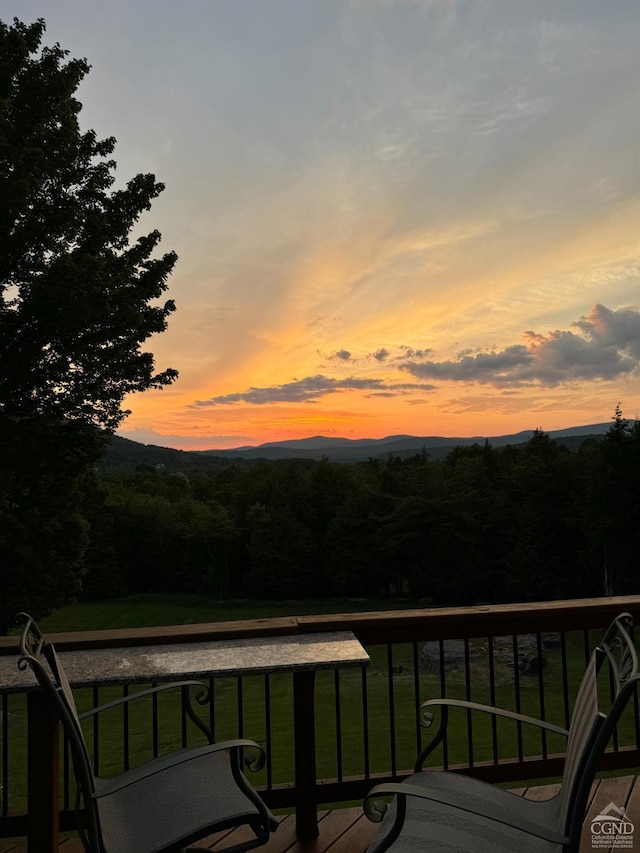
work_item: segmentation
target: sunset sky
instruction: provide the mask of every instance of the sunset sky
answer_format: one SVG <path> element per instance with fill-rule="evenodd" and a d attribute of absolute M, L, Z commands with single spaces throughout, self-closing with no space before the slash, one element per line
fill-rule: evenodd
<path fill-rule="evenodd" d="M 47 20 L 46 38 L 89 60 L 93 69 L 80 88 L 82 127 L 117 139 L 118 181 L 151 170 L 167 187 L 140 225 L 163 232 L 162 248 L 180 255 L 168 291 L 178 306 L 166 333 L 149 340 L 158 368 L 175 367 L 181 376 L 169 389 L 132 396 L 122 435 L 139 441 L 183 448 L 221 448 L 317 435 L 379 438 L 390 434 L 491 436 L 540 427 L 547 430 L 610 420 L 618 402 L 627 418 L 640 417 L 640 9 L 637 0 L 58 0 L 0 0 L 1 19 Z"/>

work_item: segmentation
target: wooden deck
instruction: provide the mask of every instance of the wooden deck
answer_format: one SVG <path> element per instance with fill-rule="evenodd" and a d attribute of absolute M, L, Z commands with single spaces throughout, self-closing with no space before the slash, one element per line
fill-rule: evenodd
<path fill-rule="evenodd" d="M 294 817 L 290 815 L 282 817 L 277 831 L 271 838 L 268 844 L 257 849 L 266 853 L 365 853 L 377 827 L 365 818 L 360 807 L 320 812 L 320 834 L 317 839 L 307 842 L 298 842 L 295 833 Z M 627 849 L 640 850 L 640 778 L 635 776 L 622 776 L 597 780 L 594 784 L 580 848 L 581 853 L 593 853 L 590 828 L 591 819 L 613 802 L 616 806 L 626 808 L 627 817 L 637 828 L 633 846 Z M 207 851 L 222 851 L 240 840 L 243 830 L 216 834 L 198 843 L 198 848 Z M 547 785 L 516 789 L 513 793 L 533 799 L 547 799 L 557 791 L 557 785 Z M 27 853 L 23 840 L 9 841 L 0 839 L 0 853 Z M 82 844 L 76 839 L 69 839 L 61 842 L 60 853 L 83 853 Z"/>

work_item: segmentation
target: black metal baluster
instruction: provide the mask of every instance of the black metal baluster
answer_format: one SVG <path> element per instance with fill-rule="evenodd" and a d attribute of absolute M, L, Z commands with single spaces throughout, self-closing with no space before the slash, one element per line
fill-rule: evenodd
<path fill-rule="evenodd" d="M 609 702 L 612 703 L 616 694 L 616 685 L 613 671 L 610 666 L 608 671 L 609 691 Z M 614 752 L 619 750 L 619 738 L 618 725 L 616 724 L 613 729 L 612 736 L 613 748 Z"/>
<path fill-rule="evenodd" d="M 181 744 L 184 749 L 187 745 L 187 717 L 186 704 L 188 700 L 188 687 L 182 686 L 180 692 L 181 730 Z"/>
<path fill-rule="evenodd" d="M 125 702 L 123 705 L 123 731 L 124 753 L 124 770 L 126 771 L 130 769 L 130 752 L 129 703 Z M 129 689 L 128 685 L 123 685 L 123 697 L 129 696 Z"/>
<path fill-rule="evenodd" d="M 487 648 L 489 659 L 489 676 L 490 698 L 490 705 L 496 707 L 495 674 L 493 637 L 489 636 L 487 639 Z M 497 764 L 499 760 L 498 742 L 497 733 L 497 720 L 496 716 L 491 714 L 492 740 L 492 747 L 493 763 Z"/>
<path fill-rule="evenodd" d="M 335 707 L 336 731 L 336 746 L 337 778 L 341 783 L 343 779 L 343 764 L 342 741 L 341 712 L 340 689 L 340 677 L 338 669 L 334 670 L 334 685 Z"/>
<path fill-rule="evenodd" d="M 568 672 L 567 652 L 566 643 L 566 632 L 562 631 L 560 635 L 561 663 L 564 713 L 565 727 L 568 731 L 570 725 L 571 717 L 571 713 L 569 697 Z"/>
<path fill-rule="evenodd" d="M 362 720 L 363 732 L 364 770 L 365 778 L 370 779 L 370 760 L 369 737 L 368 693 L 367 688 L 367 668 L 363 666 L 361 670 L 362 700 L 362 706 L 363 716 Z"/>
<path fill-rule="evenodd" d="M 264 677 L 265 693 L 265 746 L 267 758 L 266 759 L 266 773 L 267 779 L 266 783 L 268 789 L 272 789 L 272 752 L 271 747 L 272 741 L 271 708 L 270 677 L 267 673 Z"/>
<path fill-rule="evenodd" d="M 238 738 L 244 738 L 243 699 L 244 695 L 243 692 L 243 676 L 237 676 L 237 708 L 238 730 Z"/>
<path fill-rule="evenodd" d="M 545 720 L 546 716 L 544 681 L 543 672 L 544 668 L 543 661 L 542 637 L 540 633 L 536 634 L 536 646 L 538 679 L 540 714 L 540 719 Z M 547 745 L 547 734 L 545 730 L 541 728 L 540 732 L 541 736 L 542 755 L 545 760 L 548 754 Z"/>
<path fill-rule="evenodd" d="M 8 815 L 8 799 L 9 791 L 8 776 L 9 754 L 8 704 L 9 700 L 7 694 L 3 694 L 2 697 L 2 790 L 2 816 Z"/>
<path fill-rule="evenodd" d="M 465 678 L 465 693 L 467 701 L 471 701 L 472 697 L 471 688 L 470 659 L 469 640 L 465 637 L 464 642 Z M 473 767 L 474 761 L 473 738 L 473 727 L 471 711 L 467 709 L 467 733 L 469 766 Z"/>
<path fill-rule="evenodd" d="M 583 638 L 584 656 L 585 666 L 587 665 L 590 659 L 591 655 L 591 646 L 590 642 L 588 629 L 583 629 Z"/>
<path fill-rule="evenodd" d="M 158 709 L 158 694 L 154 693 L 152 696 L 152 753 L 154 758 L 159 755 L 159 732 Z M 152 687 L 156 687 L 158 682 L 152 682 Z"/>
<path fill-rule="evenodd" d="M 68 737 L 65 731 L 63 733 L 62 759 L 63 761 L 63 806 L 64 810 L 70 810 L 70 765 L 69 754 L 70 750 Z"/>
<path fill-rule="evenodd" d="M 446 698 L 447 694 L 446 689 L 446 675 L 444 661 L 444 642 L 441 638 L 439 641 L 439 656 L 440 678 L 440 691 L 441 697 Z M 447 769 L 449 765 L 448 754 L 448 732 L 446 729 L 445 731 L 442 744 L 443 756 L 443 765 L 444 769 Z"/>
<path fill-rule="evenodd" d="M 93 768 L 95 776 L 100 776 L 99 753 L 99 714 L 95 714 L 93 717 Z M 99 705 L 99 687 L 93 687 L 92 692 L 93 702 L 93 706 L 96 707 Z"/>
<path fill-rule="evenodd" d="M 388 689 L 389 687 L 389 694 L 388 698 L 389 704 L 390 743 L 391 753 L 391 773 L 395 776 L 397 771 L 396 760 L 395 729 L 395 708 L 394 695 L 393 672 L 393 662 L 392 645 L 387 643 Z"/>
<path fill-rule="evenodd" d="M 215 742 L 216 738 L 216 725 L 215 702 L 215 680 L 211 677 L 209 680 L 209 727 Z"/>
<path fill-rule="evenodd" d="M 513 635 L 513 659 L 514 681 L 515 705 L 515 709 L 517 713 L 522 713 L 521 701 L 520 680 L 518 642 L 517 635 Z M 519 761 L 523 761 L 524 756 L 523 745 L 522 723 L 518 720 L 516 724 L 518 757 Z"/>
<path fill-rule="evenodd" d="M 418 643 L 414 640 L 412 644 L 413 660 L 414 692 L 414 706 L 417 710 L 421 705 L 420 691 Z M 415 716 L 416 736 L 416 755 L 422 750 L 422 727 L 420 724 L 419 716 L 416 712 Z"/>

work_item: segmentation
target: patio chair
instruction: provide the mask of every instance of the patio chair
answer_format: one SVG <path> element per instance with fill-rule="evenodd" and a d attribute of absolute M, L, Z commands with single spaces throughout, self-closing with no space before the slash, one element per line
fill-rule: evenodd
<path fill-rule="evenodd" d="M 441 724 L 435 736 L 419 755 L 412 774 L 402 783 L 384 783 L 372 788 L 364 802 L 366 816 L 382 823 L 367 853 L 427 851 L 470 851 L 500 853 L 573 853 L 579 849 L 580 836 L 590 789 L 601 756 L 639 678 L 638 657 L 633 639 L 633 620 L 627 612 L 614 619 L 591 657 L 579 689 L 568 730 L 524 715 L 471 702 L 444 698 L 426 701 L 420 708 L 423 725 L 429 726 L 433 721 L 432 707 L 441 707 Z M 477 711 L 531 725 L 568 737 L 562 784 L 557 794 L 547 801 L 530 800 L 460 773 L 423 769 L 424 761 L 445 738 L 450 708 Z M 601 710 L 598 686 L 598 674 L 606 662 L 603 672 L 607 694 L 611 696 L 606 711 Z M 390 806 L 378 798 L 395 794 Z M 605 679 L 607 667 L 611 678 Z"/>
<path fill-rule="evenodd" d="M 19 668 L 31 667 L 39 683 L 51 698 L 69 743 L 77 789 L 76 806 L 79 833 L 87 853 L 174 853 L 218 830 L 246 826 L 252 830 L 247 839 L 224 850 L 245 850 L 265 844 L 278 824 L 243 773 L 242 764 L 244 751 L 248 750 L 257 757 L 244 761 L 251 770 L 258 770 L 264 765 L 264 751 L 251 740 L 239 739 L 215 743 L 211 732 L 194 711 L 189 698 L 189 688 L 200 688 L 196 700 L 203 705 L 208 699 L 208 691 L 204 683 L 189 681 L 161 685 L 126 696 L 81 714 L 77 712 L 71 689 L 53 645 L 45 639 L 32 618 L 26 614 L 19 615 L 27 620 L 21 638 Z M 182 690 L 186 712 L 207 737 L 209 745 L 181 749 L 161 756 L 112 778 L 99 778 L 94 775 L 79 720 L 122 704 L 172 688 Z"/>

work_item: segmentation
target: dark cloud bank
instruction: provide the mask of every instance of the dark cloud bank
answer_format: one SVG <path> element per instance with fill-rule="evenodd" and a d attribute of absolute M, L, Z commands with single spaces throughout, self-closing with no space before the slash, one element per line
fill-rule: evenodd
<path fill-rule="evenodd" d="M 581 333 L 557 330 L 545 335 L 529 331 L 524 332 L 525 343 L 510 346 L 498 352 L 482 352 L 447 361 L 408 361 L 401 365 L 402 369 L 421 379 L 473 382 L 498 386 L 514 386 L 539 385 L 551 388 L 565 382 L 597 380 L 612 380 L 625 375 L 639 374 L 640 357 L 640 312 L 631 309 L 614 311 L 598 304 L 586 316 L 571 325 Z"/>
<path fill-rule="evenodd" d="M 588 314 L 572 324 L 573 331 L 556 330 L 545 335 L 531 331 L 523 332 L 524 343 L 511 345 L 499 351 L 466 354 L 455 360 L 435 361 L 425 359 L 430 351 L 401 347 L 402 355 L 394 359 L 399 369 L 410 373 L 418 382 L 400 383 L 377 378 L 356 378 L 336 379 L 320 374 L 276 386 L 249 389 L 243 392 L 218 396 L 194 403 L 199 407 L 235 404 L 311 403 L 326 395 L 353 390 L 367 392 L 369 396 L 400 396 L 416 390 L 425 391 L 433 390 L 435 386 L 426 384 L 425 380 L 434 380 L 485 384 L 503 388 L 529 386 L 554 387 L 563 383 L 597 380 L 612 380 L 624 376 L 640 375 L 640 311 L 632 309 L 611 310 L 597 303 Z M 372 356 L 381 363 L 391 354 L 382 346 Z M 335 356 L 345 362 L 351 360 L 351 353 L 342 349 Z"/>

